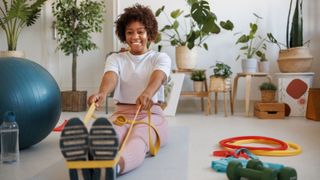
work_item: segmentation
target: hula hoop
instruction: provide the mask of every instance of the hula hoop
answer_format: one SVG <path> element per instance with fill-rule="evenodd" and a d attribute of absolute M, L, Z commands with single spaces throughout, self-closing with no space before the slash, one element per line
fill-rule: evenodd
<path fill-rule="evenodd" d="M 286 142 L 273 138 L 261 136 L 238 136 L 240 137 L 235 137 L 224 139 L 219 142 L 220 146 L 225 147 L 231 149 L 235 149 L 244 148 L 248 149 L 252 151 L 253 150 L 273 151 L 276 150 L 286 150 L 288 149 L 288 145 Z M 239 141 L 245 141 L 243 140 L 250 141 L 251 143 L 256 142 L 261 142 L 274 145 L 277 145 L 278 147 L 261 147 L 247 146 L 239 145 L 244 143 L 236 143 Z"/>

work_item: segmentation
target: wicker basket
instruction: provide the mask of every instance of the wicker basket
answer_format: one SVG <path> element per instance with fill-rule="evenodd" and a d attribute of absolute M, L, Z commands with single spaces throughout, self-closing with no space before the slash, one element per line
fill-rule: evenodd
<path fill-rule="evenodd" d="M 276 91 L 270 90 L 261 90 L 261 101 L 264 102 L 275 102 L 275 97 Z"/>
<path fill-rule="evenodd" d="M 209 91 L 226 91 L 231 90 L 231 78 L 224 78 L 211 76 L 210 78 L 210 82 Z"/>

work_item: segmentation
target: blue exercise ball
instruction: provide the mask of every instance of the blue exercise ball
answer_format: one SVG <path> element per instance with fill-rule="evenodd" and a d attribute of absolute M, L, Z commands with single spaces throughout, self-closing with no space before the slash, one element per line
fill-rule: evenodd
<path fill-rule="evenodd" d="M 7 111 L 12 111 L 15 113 L 17 122 L 19 127 L 19 147 L 22 149 L 29 147 L 39 142 L 49 135 L 49 134 L 56 125 L 60 117 L 61 111 L 61 103 L 60 90 L 55 80 L 48 71 L 38 64 L 26 59 L 9 57 L 7 58 L 0 58 L 0 119 L 1 124 L 3 120 L 2 116 Z"/>

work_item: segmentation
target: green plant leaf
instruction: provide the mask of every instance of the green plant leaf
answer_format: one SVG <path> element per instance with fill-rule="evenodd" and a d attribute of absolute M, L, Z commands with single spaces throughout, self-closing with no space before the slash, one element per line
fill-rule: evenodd
<path fill-rule="evenodd" d="M 245 35 L 241 35 L 243 36 L 240 36 L 236 42 L 236 44 L 241 43 L 247 43 L 249 40 L 249 36 Z"/>
<path fill-rule="evenodd" d="M 227 22 L 222 21 L 220 22 L 220 26 L 225 29 L 228 30 L 233 30 L 234 26 L 232 22 L 229 20 L 225 21 Z"/>
<path fill-rule="evenodd" d="M 155 11 L 155 16 L 158 17 L 164 10 L 165 6 L 160 7 L 162 8 L 157 9 L 156 13 Z"/>
<path fill-rule="evenodd" d="M 206 23 L 207 22 L 206 20 L 210 15 L 211 14 L 210 9 L 209 3 L 206 1 L 197 1 L 192 4 L 191 11 L 191 15 L 194 20 L 199 24 L 202 25 Z"/>
<path fill-rule="evenodd" d="M 173 11 L 172 10 L 171 14 L 170 14 L 173 19 L 177 19 L 183 12 L 182 10 L 178 9 Z"/>
<path fill-rule="evenodd" d="M 207 50 L 208 50 L 208 46 L 207 43 L 203 43 L 204 48 Z"/>
<path fill-rule="evenodd" d="M 291 26 L 290 37 L 290 47 L 296 47 L 303 46 L 303 26 L 302 9 L 302 0 L 300 3 L 300 0 L 296 0 L 296 3 L 293 17 Z"/>

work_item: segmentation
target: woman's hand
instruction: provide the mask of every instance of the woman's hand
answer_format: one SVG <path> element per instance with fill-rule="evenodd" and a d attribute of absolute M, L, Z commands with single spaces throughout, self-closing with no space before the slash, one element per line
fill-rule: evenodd
<path fill-rule="evenodd" d="M 88 103 L 89 107 L 92 103 L 96 103 L 96 107 L 98 107 L 102 106 L 102 105 L 106 98 L 106 94 L 104 93 L 98 93 L 91 95 L 88 99 Z"/>
<path fill-rule="evenodd" d="M 153 105 L 152 96 L 149 94 L 145 92 L 144 92 L 137 98 L 136 103 L 138 107 L 141 105 L 141 110 L 150 110 Z"/>

